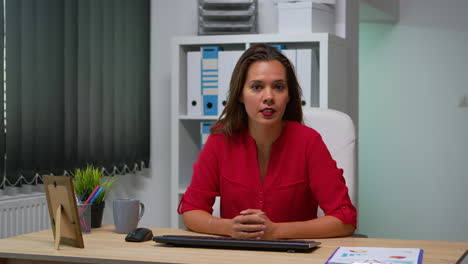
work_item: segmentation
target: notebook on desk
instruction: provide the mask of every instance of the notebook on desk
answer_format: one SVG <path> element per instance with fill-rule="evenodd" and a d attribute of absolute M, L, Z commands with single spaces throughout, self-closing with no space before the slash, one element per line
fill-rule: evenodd
<path fill-rule="evenodd" d="M 194 247 L 225 248 L 223 249 L 238 249 L 261 250 L 270 250 L 294 252 L 309 252 L 322 243 L 310 240 L 271 240 L 243 239 L 227 237 L 196 236 L 178 235 L 164 235 L 162 236 L 154 236 L 153 240 L 158 243 L 162 243 L 173 246 Z"/>

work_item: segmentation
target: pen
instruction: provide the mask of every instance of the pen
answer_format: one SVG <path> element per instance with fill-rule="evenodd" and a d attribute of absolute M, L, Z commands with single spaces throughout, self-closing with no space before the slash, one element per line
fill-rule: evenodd
<path fill-rule="evenodd" d="M 84 201 L 86 196 L 89 191 L 89 187 L 86 187 L 82 194 L 80 198 L 80 202 Z"/>
<path fill-rule="evenodd" d="M 100 186 L 101 185 L 97 185 L 93 191 L 85 202 L 84 204 L 88 204 L 96 192 L 99 190 Z M 81 214 L 85 207 L 82 207 L 78 213 Z"/>
<path fill-rule="evenodd" d="M 80 223 L 82 224 L 85 231 L 85 232 L 89 232 L 89 228 L 86 222 L 85 218 L 80 215 L 79 217 L 80 219 Z"/>
<path fill-rule="evenodd" d="M 93 191 L 89 196 L 87 200 L 86 199 L 85 204 L 89 203 L 90 202 L 92 198 L 95 194 L 100 188 L 102 186 L 98 185 L 97 185 Z"/>
<path fill-rule="evenodd" d="M 101 193 L 103 191 L 104 187 L 100 187 L 99 189 L 94 195 L 91 199 L 90 203 L 93 203 L 96 199 Z"/>

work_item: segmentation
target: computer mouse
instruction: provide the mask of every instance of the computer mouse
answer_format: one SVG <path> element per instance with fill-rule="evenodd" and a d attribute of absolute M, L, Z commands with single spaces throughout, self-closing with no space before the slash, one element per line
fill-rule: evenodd
<path fill-rule="evenodd" d="M 130 242 L 144 242 L 149 240 L 152 239 L 153 235 L 152 231 L 150 229 L 146 228 L 136 228 L 136 229 L 132 231 L 125 237 L 125 241 Z"/>

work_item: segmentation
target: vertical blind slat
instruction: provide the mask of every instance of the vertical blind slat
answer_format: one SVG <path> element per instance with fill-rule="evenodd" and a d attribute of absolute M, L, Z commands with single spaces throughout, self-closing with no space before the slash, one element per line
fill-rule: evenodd
<path fill-rule="evenodd" d="M 21 65 L 21 48 L 19 44 L 21 41 L 21 11 L 22 1 L 14 0 L 7 0 L 5 4 L 5 10 L 6 30 L 5 34 L 9 34 L 6 40 L 6 49 L 5 54 L 6 58 L 6 80 L 7 82 L 6 97 L 8 101 L 6 105 L 7 121 L 7 129 L 8 137 L 4 140 L 9 142 L 6 145 L 7 158 L 6 163 L 6 172 L 8 176 L 8 181 L 13 184 L 17 182 L 19 176 L 13 168 L 17 168 L 21 160 L 21 129 L 21 90 L 16 87 L 21 87 L 20 69 Z"/>
<path fill-rule="evenodd" d="M 0 122 L 0 155 L 6 152 L 5 139 L 5 119 L 4 114 L 5 108 L 3 103 L 5 99 L 4 91 L 2 90 L 0 97 L 2 101 L 0 104 L 0 111 L 1 115 Z M 0 43 L 0 57 L 3 61 L 5 55 L 4 52 L 4 14 L 4 4 L 1 0 L 0 7 L 0 34 L 1 38 Z M 3 81 L 5 76 L 4 75 L 4 64 L 0 62 L 0 77 L 2 88 L 4 84 Z M 0 172 L 2 176 L 5 168 L 5 163 L 0 161 Z M 0 189 L 4 182 L 4 178 L 0 176 Z"/>
<path fill-rule="evenodd" d="M 64 166 L 66 168 L 72 168 L 77 166 L 77 137 L 78 133 L 77 129 L 78 125 L 77 120 L 78 113 L 77 96 L 77 59 L 78 53 L 77 49 L 78 43 L 78 23 L 77 19 L 78 11 L 78 4 L 76 0 L 64 0 L 64 27 L 63 32 L 64 46 L 63 50 L 64 58 L 63 62 L 64 74 L 64 81 L 63 85 L 64 91 L 64 115 L 67 117 L 64 121 Z"/>

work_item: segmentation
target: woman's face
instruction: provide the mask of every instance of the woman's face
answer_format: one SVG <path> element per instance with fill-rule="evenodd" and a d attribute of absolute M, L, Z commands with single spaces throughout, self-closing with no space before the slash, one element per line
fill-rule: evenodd
<path fill-rule="evenodd" d="M 244 104 L 249 120 L 249 125 L 266 125 L 268 126 L 281 123 L 287 104 L 289 101 L 289 97 L 285 67 L 278 60 L 274 60 L 270 61 L 259 61 L 252 64 L 248 70 L 246 80 L 244 84 L 242 94 L 239 101 Z"/>

